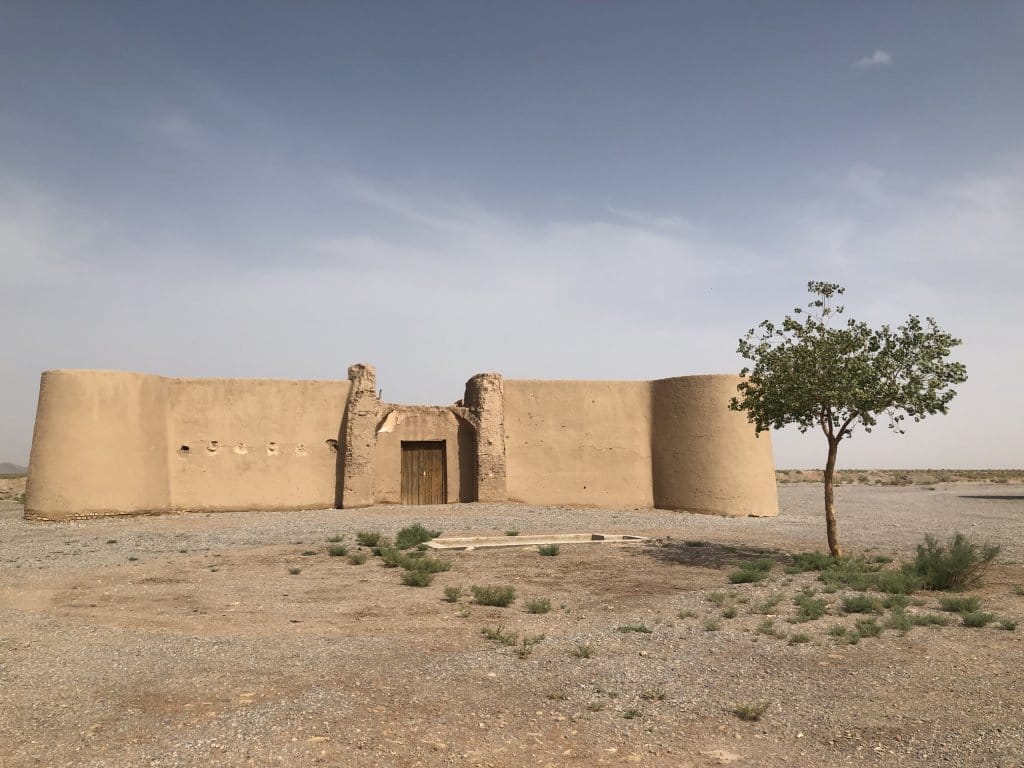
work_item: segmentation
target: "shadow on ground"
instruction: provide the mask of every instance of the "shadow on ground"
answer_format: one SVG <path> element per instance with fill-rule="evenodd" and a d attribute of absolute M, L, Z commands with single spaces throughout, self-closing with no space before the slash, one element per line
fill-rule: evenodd
<path fill-rule="evenodd" d="M 1019 495 L 961 495 L 958 497 L 962 499 L 983 500 L 1000 500 L 1005 501 L 1024 500 L 1024 494 Z"/>
<path fill-rule="evenodd" d="M 757 547 L 715 544 L 711 542 L 699 541 L 663 540 L 655 544 L 645 546 L 643 552 L 657 560 L 691 566 L 718 569 L 734 568 L 751 561 L 761 558 L 770 557 L 778 563 L 787 565 L 793 563 L 791 554 L 782 550 Z"/>

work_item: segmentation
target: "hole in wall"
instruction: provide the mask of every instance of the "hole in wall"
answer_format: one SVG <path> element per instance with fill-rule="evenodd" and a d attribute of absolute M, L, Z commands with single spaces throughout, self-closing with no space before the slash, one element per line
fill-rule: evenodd
<path fill-rule="evenodd" d="M 181 445 L 178 450 L 179 455 L 188 455 L 190 452 L 190 447 L 187 445 Z"/>
<path fill-rule="evenodd" d="M 305 456 L 309 454 L 306 448 L 303 444 L 297 444 L 295 447 L 295 455 L 300 456 Z"/>
<path fill-rule="evenodd" d="M 215 440 L 210 440 L 207 446 L 207 451 L 212 454 L 218 454 L 220 447 L 219 442 Z"/>
<path fill-rule="evenodd" d="M 336 453 L 338 446 L 338 441 L 334 439 L 326 439 L 325 443 L 331 453 Z"/>
<path fill-rule="evenodd" d="M 269 442 L 266 449 L 267 451 L 267 455 L 278 455 L 278 447 L 276 442 Z"/>
<path fill-rule="evenodd" d="M 240 442 L 234 447 L 234 451 L 236 454 L 243 455 L 248 452 L 248 448 L 244 442 Z"/>

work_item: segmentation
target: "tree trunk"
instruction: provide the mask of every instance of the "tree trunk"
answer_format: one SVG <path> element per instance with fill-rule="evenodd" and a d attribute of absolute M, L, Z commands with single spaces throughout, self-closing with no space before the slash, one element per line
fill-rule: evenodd
<path fill-rule="evenodd" d="M 829 440 L 828 456 L 824 473 L 824 494 L 827 540 L 830 552 L 833 557 L 838 558 L 842 556 L 842 551 L 838 543 L 836 519 L 835 515 L 833 482 L 839 440 Z"/>

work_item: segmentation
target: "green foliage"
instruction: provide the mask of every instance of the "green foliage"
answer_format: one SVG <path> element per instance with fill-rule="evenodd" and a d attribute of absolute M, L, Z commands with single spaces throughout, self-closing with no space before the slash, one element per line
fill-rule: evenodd
<path fill-rule="evenodd" d="M 500 626 L 496 627 L 482 627 L 481 634 L 486 638 L 507 646 L 514 646 L 519 642 L 518 634 L 507 630 Z"/>
<path fill-rule="evenodd" d="M 637 709 L 631 708 L 624 711 L 622 717 L 625 719 L 634 719 L 640 717 L 642 713 Z"/>
<path fill-rule="evenodd" d="M 418 587 L 425 587 L 430 585 L 434 577 L 432 573 L 420 570 L 405 570 L 401 576 L 401 583 L 407 586 Z"/>
<path fill-rule="evenodd" d="M 780 630 L 774 626 L 774 622 L 771 618 L 766 618 L 757 626 L 755 631 L 759 634 L 781 638 L 785 638 L 785 632 Z"/>
<path fill-rule="evenodd" d="M 520 535 L 520 531 L 513 529 L 504 531 L 504 535 L 511 537 L 515 537 Z"/>
<path fill-rule="evenodd" d="M 382 536 L 380 532 L 359 531 L 356 535 L 357 542 L 361 545 L 372 548 L 381 544 Z"/>
<path fill-rule="evenodd" d="M 627 625 L 620 625 L 616 630 L 623 633 L 632 633 L 649 634 L 653 632 L 652 629 L 643 624 L 631 624 Z"/>
<path fill-rule="evenodd" d="M 430 531 L 417 522 L 416 524 L 401 529 L 396 536 L 395 541 L 395 547 L 400 550 L 410 549 L 440 536 L 441 531 Z"/>
<path fill-rule="evenodd" d="M 720 630 L 722 626 L 721 622 L 710 618 L 704 621 L 704 630 L 710 632 L 716 631 Z"/>
<path fill-rule="evenodd" d="M 724 593 L 715 591 L 707 594 L 705 598 L 707 601 L 715 604 L 720 606 L 723 605 L 726 599 L 726 595 Z"/>
<path fill-rule="evenodd" d="M 532 614 L 545 614 L 551 611 L 551 602 L 549 598 L 532 598 L 526 601 L 526 605 L 527 611 Z"/>
<path fill-rule="evenodd" d="M 783 599 L 783 595 L 780 593 L 776 593 L 765 600 L 755 608 L 755 612 L 762 614 L 773 614 L 776 608 Z"/>
<path fill-rule="evenodd" d="M 996 619 L 995 614 L 979 611 L 965 612 L 961 614 L 962 623 L 965 627 L 976 628 L 982 628 Z"/>
<path fill-rule="evenodd" d="M 859 619 L 855 623 L 856 630 L 861 637 L 878 637 L 883 633 L 884 629 L 881 625 L 879 625 L 877 619 L 872 617 Z"/>
<path fill-rule="evenodd" d="M 735 618 L 738 614 L 738 609 L 734 606 L 730 606 L 721 612 L 722 618 L 727 619 L 731 619 Z"/>
<path fill-rule="evenodd" d="M 887 618 L 885 624 L 886 628 L 897 630 L 902 634 L 905 634 L 913 628 L 914 624 L 912 620 L 902 609 L 898 609 L 891 612 Z"/>
<path fill-rule="evenodd" d="M 352 565 L 363 565 L 367 560 L 367 554 L 360 552 L 349 554 L 348 558 L 348 562 Z"/>
<path fill-rule="evenodd" d="M 448 586 L 444 588 L 444 599 L 450 603 L 457 603 L 465 593 L 461 586 Z"/>
<path fill-rule="evenodd" d="M 916 626 L 947 626 L 950 622 L 947 617 L 940 614 L 915 614 L 910 617 L 911 622 Z"/>
<path fill-rule="evenodd" d="M 329 543 L 338 543 L 344 540 L 344 536 L 340 534 L 336 534 L 327 538 L 326 541 Z"/>
<path fill-rule="evenodd" d="M 327 547 L 327 554 L 332 557 L 342 557 L 348 555 L 348 547 L 342 544 L 338 544 Z"/>
<path fill-rule="evenodd" d="M 828 605 L 828 600 L 821 598 L 816 598 L 810 595 L 805 594 L 801 594 L 794 599 L 794 603 L 797 607 L 797 613 L 795 619 L 796 623 L 803 623 L 816 620 L 825 615 Z"/>
<path fill-rule="evenodd" d="M 757 702 L 751 703 L 737 704 L 730 711 L 740 719 L 747 722 L 755 722 L 760 720 L 762 716 L 766 713 L 770 706 L 770 702 Z"/>
<path fill-rule="evenodd" d="M 915 559 L 907 565 L 907 571 L 921 578 L 927 588 L 938 590 L 961 590 L 979 583 L 984 573 L 992 563 L 1000 551 L 1000 547 L 995 545 L 977 545 L 958 532 L 946 546 L 941 545 L 932 535 L 926 535 L 924 543 L 917 546 Z"/>
<path fill-rule="evenodd" d="M 585 659 L 592 658 L 596 653 L 596 647 L 591 644 L 577 644 L 574 648 L 572 652 L 575 657 Z"/>
<path fill-rule="evenodd" d="M 703 540 L 685 540 L 684 544 L 689 547 L 703 547 L 708 546 L 708 542 Z"/>
<path fill-rule="evenodd" d="M 560 546 L 557 544 L 548 544 L 538 546 L 538 553 L 542 556 L 557 556 L 560 551 Z"/>
<path fill-rule="evenodd" d="M 831 516 L 831 488 L 838 445 L 859 426 L 869 433 L 884 413 L 892 430 L 901 435 L 907 418 L 917 423 L 929 415 L 946 412 L 958 385 L 968 380 L 964 364 L 948 360 L 952 350 L 962 342 L 941 329 L 933 318 L 922 319 L 913 315 L 895 329 L 886 324 L 874 330 L 866 323 L 852 319 L 840 322 L 845 308 L 834 303 L 845 291 L 841 285 L 813 280 L 806 285 L 812 297 L 807 310 L 798 307 L 779 324 L 765 320 L 739 340 L 738 353 L 752 364 L 739 372 L 745 378 L 738 386 L 738 397 L 731 398 L 730 409 L 744 412 L 758 433 L 795 424 L 801 432 L 821 428 L 829 447 L 825 478 L 827 507 Z M 827 519 L 831 543 L 835 536 L 834 520 Z"/>
<path fill-rule="evenodd" d="M 769 574 L 765 571 L 747 567 L 743 567 L 730 573 L 728 577 L 730 583 L 734 584 L 755 583 L 765 580 Z"/>
<path fill-rule="evenodd" d="M 789 639 L 789 645 L 804 644 L 808 643 L 812 640 L 809 634 L 803 633 L 794 633 Z"/>
<path fill-rule="evenodd" d="M 943 611 L 954 613 L 967 613 L 980 611 L 981 607 L 981 600 L 976 596 L 965 596 L 963 597 L 945 597 L 939 599 L 939 603 Z"/>
<path fill-rule="evenodd" d="M 794 567 L 796 572 L 819 571 L 824 570 L 834 563 L 834 559 L 830 556 L 818 551 L 812 552 L 800 553 L 793 555 Z"/>
<path fill-rule="evenodd" d="M 506 607 L 514 601 L 516 596 L 516 590 L 511 586 L 501 586 L 490 585 L 486 586 L 472 586 L 471 591 L 474 601 L 479 604 L 489 606 Z"/>
<path fill-rule="evenodd" d="M 857 594 L 843 598 L 842 607 L 844 612 L 849 613 L 879 613 L 881 610 L 881 606 L 878 600 L 866 594 Z"/>
<path fill-rule="evenodd" d="M 1017 626 L 1017 621 L 1010 619 L 1001 619 L 999 622 L 999 628 L 1006 631 L 1014 631 Z"/>

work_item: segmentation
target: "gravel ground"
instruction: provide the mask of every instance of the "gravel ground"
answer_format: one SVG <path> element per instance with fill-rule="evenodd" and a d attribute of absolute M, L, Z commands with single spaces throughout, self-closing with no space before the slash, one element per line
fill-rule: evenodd
<path fill-rule="evenodd" d="M 826 594 L 830 613 L 817 621 L 790 624 L 801 589 L 822 587 L 813 574 L 784 575 L 785 554 L 823 547 L 820 485 L 780 485 L 781 515 L 774 519 L 727 519 L 660 511 L 486 505 L 116 518 L 58 524 L 25 522 L 17 503 L 0 500 L 0 766 L 202 766 L 279 765 L 482 766 L 645 765 L 649 766 L 1024 765 L 1022 632 L 997 628 L 923 627 L 843 645 L 828 630 L 857 621 L 838 608 L 845 593 Z M 928 531 L 943 537 L 956 531 L 1002 546 L 1002 556 L 978 594 L 987 609 L 1008 622 L 1024 617 L 1024 485 L 952 484 L 929 488 L 844 486 L 837 489 L 841 539 L 849 550 L 905 558 Z M 534 547 L 444 554 L 454 565 L 425 590 L 402 587 L 396 570 L 326 555 L 327 537 L 341 534 L 353 550 L 356 530 L 391 532 L 416 521 L 451 535 L 600 531 L 658 536 L 653 546 L 570 545 L 554 557 L 540 557 Z M 515 585 L 520 597 L 509 609 L 443 601 L 443 587 L 490 583 Z M 761 556 L 764 549 L 780 563 L 767 583 L 731 587 L 726 576 L 738 563 Z M 743 722 L 730 711 L 735 705 L 762 703 L 768 708 L 758 722 Z M 510 648 L 482 637 L 482 628 L 501 629 L 519 640 Z M 923 592 L 911 615 L 937 614 L 937 596 Z M 547 597 L 553 610 L 536 616 L 523 607 L 530 597 Z M 528 635 L 544 637 L 521 650 Z"/>

